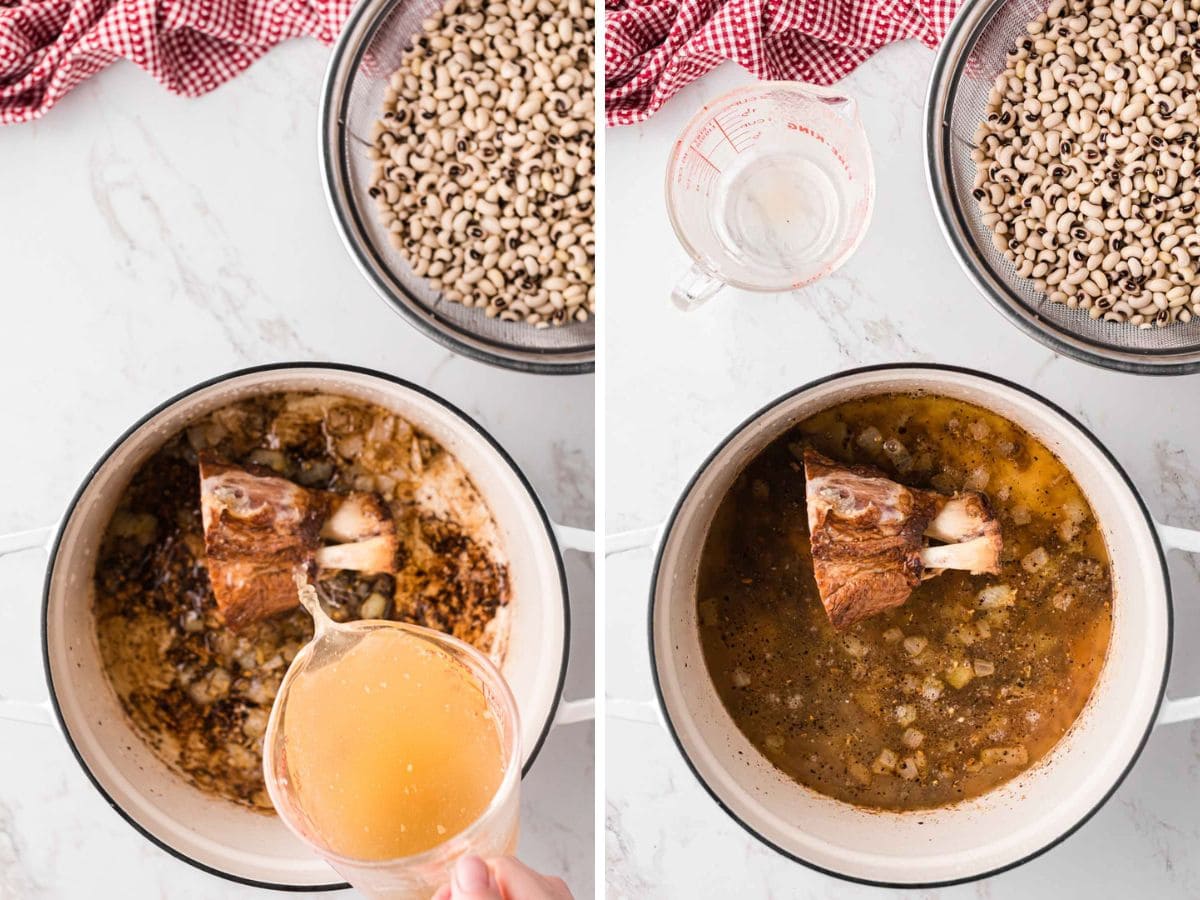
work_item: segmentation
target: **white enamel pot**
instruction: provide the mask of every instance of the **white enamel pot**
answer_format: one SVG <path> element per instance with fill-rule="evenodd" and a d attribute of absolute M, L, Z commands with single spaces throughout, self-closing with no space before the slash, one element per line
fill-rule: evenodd
<path fill-rule="evenodd" d="M 745 422 L 714 451 L 690 482 L 660 534 L 651 584 L 649 619 L 652 666 L 662 717 L 692 772 L 721 807 L 752 834 L 782 854 L 818 870 L 850 880 L 888 886 L 933 886 L 972 880 L 1016 866 L 1048 850 L 1079 827 L 1109 798 L 1133 765 L 1155 724 L 1200 717 L 1200 699 L 1164 700 L 1172 636 L 1172 606 L 1163 546 L 1200 552 L 1200 533 L 1155 524 L 1127 475 L 1103 445 L 1073 417 L 1027 389 L 979 372 L 936 366 L 898 365 L 857 369 L 809 384 L 775 401 Z M 819 794 L 780 774 L 739 731 L 711 685 L 699 638 L 695 594 L 699 555 L 716 508 L 741 470 L 768 444 L 804 418 L 840 402 L 876 393 L 924 391 L 972 402 L 1019 424 L 1055 452 L 1075 476 L 1097 514 L 1111 557 L 1115 594 L 1113 630 L 1108 657 L 1093 695 L 1072 729 L 1045 759 L 1009 783 L 981 797 L 938 810 L 902 813 L 867 811 Z M 619 542 L 626 546 L 638 542 L 636 536 Z"/>
<path fill-rule="evenodd" d="M 345 395 L 391 409 L 434 438 L 458 459 L 486 500 L 502 533 L 509 560 L 512 588 L 507 649 L 502 670 L 518 702 L 524 768 L 527 772 L 552 725 L 590 717 L 591 701 L 559 704 L 568 656 L 569 604 L 559 545 L 590 551 L 590 533 L 553 525 L 522 472 L 489 434 L 462 412 L 416 385 L 373 371 L 341 365 L 298 363 L 247 369 L 219 377 L 176 396 L 142 418 L 117 441 L 87 475 L 58 526 L 0 538 L 0 554 L 42 546 L 49 555 L 43 601 L 43 652 L 49 700 L 41 705 L 0 701 L 0 718 L 57 724 L 86 774 L 112 807 L 142 834 L 177 857 L 214 874 L 256 886 L 292 890 L 319 890 L 346 887 L 341 878 L 296 838 L 276 817 L 256 813 L 200 792 L 159 761 L 133 730 L 103 672 L 92 616 L 92 577 L 99 539 L 118 499 L 137 467 L 188 422 L 230 402 L 270 392 L 315 390 Z"/>

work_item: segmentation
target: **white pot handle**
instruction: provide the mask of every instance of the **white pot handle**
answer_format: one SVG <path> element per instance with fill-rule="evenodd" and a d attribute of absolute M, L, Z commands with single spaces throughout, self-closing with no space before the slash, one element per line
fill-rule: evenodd
<path fill-rule="evenodd" d="M 0 697 L 0 720 L 42 725 L 50 725 L 54 719 L 49 701 L 32 702 L 16 700 Z M 40 549 L 48 553 L 58 526 L 48 526 L 0 536 L 0 557 L 28 550 Z"/>
<path fill-rule="evenodd" d="M 1164 698 L 1157 722 L 1159 725 L 1200 719 L 1200 695 L 1177 699 Z M 1156 522 L 1155 526 L 1162 542 L 1168 550 L 1177 550 L 1192 553 L 1200 553 L 1200 531 L 1161 524 Z"/>
<path fill-rule="evenodd" d="M 44 726 L 49 726 L 53 724 L 53 711 L 49 701 L 24 701 L 0 698 L 0 721 L 7 721 Z"/>
<path fill-rule="evenodd" d="M 605 539 L 605 557 L 629 551 L 654 547 L 658 544 L 665 528 L 665 522 L 660 524 L 607 535 Z"/>
<path fill-rule="evenodd" d="M 595 534 L 592 530 L 552 523 L 552 527 L 557 543 L 564 549 L 577 551 L 582 553 L 595 554 Z"/>
<path fill-rule="evenodd" d="M 666 526 L 664 522 L 659 524 L 612 534 L 605 537 L 605 557 L 626 552 L 656 547 L 660 541 Z M 655 724 L 664 724 L 657 704 L 652 700 L 634 700 L 626 698 L 607 698 L 605 707 L 607 717 L 628 721 Z"/>
<path fill-rule="evenodd" d="M 57 526 L 52 525 L 0 536 L 0 557 L 14 553 L 34 549 L 41 549 L 48 554 Z"/>
<path fill-rule="evenodd" d="M 557 541 L 561 548 L 588 554 L 595 554 L 595 534 L 592 530 L 552 523 L 552 527 Z M 595 698 L 588 698 L 576 700 L 560 700 L 553 722 L 554 727 L 591 721 L 595 720 Z"/>
<path fill-rule="evenodd" d="M 554 727 L 593 721 L 595 717 L 595 698 L 590 698 L 571 701 L 565 700 L 560 702 L 554 720 Z"/>
<path fill-rule="evenodd" d="M 662 719 L 658 705 L 652 700 L 634 700 L 618 698 L 609 698 L 606 702 L 606 713 L 610 717 L 627 721 L 654 724 L 662 724 Z"/>

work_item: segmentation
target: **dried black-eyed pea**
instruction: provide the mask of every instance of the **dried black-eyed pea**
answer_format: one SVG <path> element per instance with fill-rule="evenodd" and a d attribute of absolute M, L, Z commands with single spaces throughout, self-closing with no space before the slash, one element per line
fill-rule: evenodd
<path fill-rule="evenodd" d="M 1080 266 L 1093 275 L 1052 294 L 1051 300 L 1095 308 L 1074 298 L 1114 283 L 1140 295 L 1149 266 L 1149 280 L 1165 280 L 1170 287 L 1137 302 L 1193 314 L 1196 273 L 1192 260 L 1200 249 L 1200 237 L 1176 252 L 1185 235 L 1194 236 L 1194 177 L 1196 149 L 1196 74 L 1191 72 L 1193 23 L 1187 22 L 1182 1 L 1158 9 L 1146 3 L 1140 17 L 1125 13 L 1126 3 L 1105 4 L 1082 16 L 1083 5 L 1054 0 L 1045 14 L 1029 26 L 1043 44 L 1026 37 L 1008 54 L 1008 70 L 996 78 L 985 119 L 974 137 L 972 156 L 977 168 L 973 184 L 982 219 L 1007 257 L 1019 263 L 1037 259 L 1048 271 L 1018 268 L 1048 285 L 1062 283 Z M 1147 324 L 1164 321 L 1158 314 L 1143 323 L 1134 303 L 1111 300 L 1104 318 Z M 1176 32 L 1174 44 L 1160 39 L 1167 20 Z M 1080 250 L 1078 254 L 1055 256 L 1059 248 Z M 1138 39 L 1144 29 L 1150 38 L 1148 47 Z"/>
<path fill-rule="evenodd" d="M 593 213 L 594 81 L 592 59 L 595 7 L 578 0 L 564 4 L 542 0 L 451 0 L 428 18 L 388 85 L 384 111 L 372 134 L 368 155 L 375 162 L 370 192 L 379 205 L 381 218 L 415 271 L 448 299 L 541 327 L 588 319 L 595 310 Z M 538 284 L 554 277 L 579 290 L 557 291 L 557 315 L 551 293 Z"/>

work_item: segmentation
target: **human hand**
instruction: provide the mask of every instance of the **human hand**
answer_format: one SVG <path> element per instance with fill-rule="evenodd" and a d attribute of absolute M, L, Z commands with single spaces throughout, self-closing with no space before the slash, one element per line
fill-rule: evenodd
<path fill-rule="evenodd" d="M 539 874 L 512 857 L 498 857 L 486 861 L 476 856 L 466 856 L 457 861 L 449 884 L 444 886 L 434 895 L 433 900 L 574 900 L 563 879 Z"/>

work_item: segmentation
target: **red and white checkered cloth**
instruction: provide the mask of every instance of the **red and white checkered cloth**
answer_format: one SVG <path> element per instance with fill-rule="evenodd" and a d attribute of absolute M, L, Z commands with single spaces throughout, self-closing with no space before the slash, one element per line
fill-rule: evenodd
<path fill-rule="evenodd" d="M 290 37 L 308 35 L 331 44 L 348 15 L 354 0 L 14 0 L 0 0 L 0 123 L 16 123 L 38 118 L 77 85 L 121 57 L 134 61 L 174 93 L 193 96 L 203 95 L 246 69 L 276 44 Z"/>
<path fill-rule="evenodd" d="M 608 0 L 605 25 L 606 119 L 611 126 L 643 122 L 681 88 L 729 58 L 761 79 L 781 79 L 828 85 L 845 76 L 885 44 L 914 37 L 932 49 L 942 40 L 958 6 L 958 0 Z"/>

